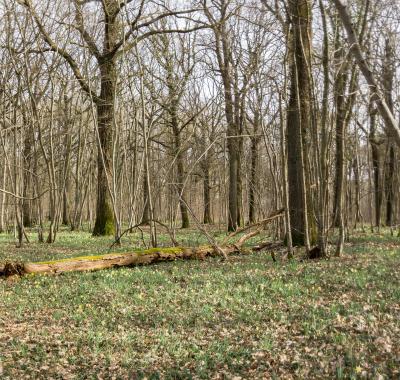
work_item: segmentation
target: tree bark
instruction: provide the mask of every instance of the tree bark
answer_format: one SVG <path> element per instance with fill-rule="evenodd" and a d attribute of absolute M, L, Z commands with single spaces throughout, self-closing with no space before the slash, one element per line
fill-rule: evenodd
<path fill-rule="evenodd" d="M 292 34 L 289 38 L 290 82 L 290 95 L 287 113 L 287 133 L 289 201 L 291 226 L 293 245 L 305 245 L 309 231 L 307 225 L 307 197 L 305 186 L 307 147 L 307 132 L 310 125 L 311 106 L 310 91 L 311 81 L 309 69 L 311 53 L 311 5 L 309 0 L 289 0 L 289 9 L 292 27 Z"/>
<path fill-rule="evenodd" d="M 370 117 L 370 129 L 369 140 L 371 147 L 371 153 L 373 173 L 374 198 L 375 220 L 375 226 L 380 227 L 381 214 L 382 194 L 381 189 L 380 158 L 380 154 L 378 142 L 376 138 L 376 115 L 377 111 L 374 109 L 372 104 L 370 104 L 370 111 L 369 109 Z"/>
<path fill-rule="evenodd" d="M 32 186 L 32 182 L 31 167 L 30 163 L 32 159 L 32 146 L 31 125 L 27 129 L 26 135 L 24 139 L 23 162 L 23 168 L 24 172 L 23 177 L 23 195 L 26 199 Z M 23 223 L 25 227 L 32 227 L 32 201 L 24 199 L 22 203 Z"/>
<path fill-rule="evenodd" d="M 259 189 L 259 178 L 258 174 L 259 154 L 259 148 L 260 138 L 258 135 L 260 132 L 260 113 L 257 109 L 254 116 L 253 131 L 254 136 L 251 139 L 251 145 L 250 149 L 251 157 L 249 187 L 249 223 L 252 224 L 256 222 L 257 215 L 256 212 L 256 195 Z"/>
<path fill-rule="evenodd" d="M 109 60 L 100 65 L 101 79 L 101 89 L 100 98 L 97 103 L 97 125 L 99 141 L 97 163 L 97 197 L 95 225 L 93 231 L 93 236 L 108 235 L 113 235 L 115 231 L 114 217 L 108 180 L 112 172 L 112 133 L 114 125 L 114 115 L 116 83 L 116 69 L 114 60 Z"/>
<path fill-rule="evenodd" d="M 204 204 L 203 223 L 206 224 L 212 224 L 213 222 L 211 214 L 211 188 L 210 181 L 209 164 L 210 163 L 206 162 L 203 165 L 203 192 Z"/>
<path fill-rule="evenodd" d="M 387 152 L 385 170 L 385 185 L 386 207 L 386 225 L 391 227 L 393 220 L 393 201 L 394 195 L 393 190 L 393 186 L 395 166 L 395 156 L 394 145 L 392 139 L 392 133 L 388 133 Z M 383 85 L 386 101 L 390 111 L 394 113 L 393 96 L 393 84 L 395 72 L 395 62 L 393 42 L 391 37 L 387 37 L 385 45 L 385 54 L 383 78 Z"/>
<path fill-rule="evenodd" d="M 339 227 L 340 223 L 339 218 L 341 197 L 343 197 L 344 183 L 345 150 L 346 130 L 346 118 L 347 104 L 345 100 L 346 96 L 345 94 L 348 77 L 347 69 L 347 65 L 343 63 L 345 56 L 343 49 L 339 46 L 339 42 L 337 41 L 336 45 L 335 62 L 340 68 L 335 80 L 334 95 L 336 115 L 335 120 L 335 138 L 336 142 L 335 159 L 335 180 L 334 203 L 334 208 L 333 213 L 335 226 Z"/>
<path fill-rule="evenodd" d="M 64 259 L 46 262 L 28 263 L 8 262 L 0 266 L 0 276 L 6 276 L 45 273 L 54 274 L 73 271 L 79 271 L 98 270 L 124 266 L 146 265 L 158 262 L 167 261 L 174 261 L 178 259 L 198 259 L 202 260 L 209 256 L 222 256 L 226 257 L 231 254 L 240 253 L 246 253 L 249 251 L 242 248 L 246 241 L 260 233 L 265 224 L 282 216 L 284 210 L 278 210 L 269 217 L 256 225 L 247 227 L 228 236 L 224 241 L 221 247 L 215 244 L 197 247 L 185 247 L 153 248 L 145 250 L 140 250 L 129 253 L 115 253 L 96 256 L 87 256 Z M 228 239 L 248 230 L 253 227 L 258 228 L 242 236 L 234 243 L 227 243 Z"/>
<path fill-rule="evenodd" d="M 149 186 L 148 187 L 147 174 L 147 165 L 145 161 L 145 168 L 143 178 L 143 211 L 142 222 L 140 222 L 144 225 L 148 225 L 150 222 L 150 206 L 148 190 Z"/>
<path fill-rule="evenodd" d="M 181 229 L 190 228 L 189 216 L 187 208 L 185 204 L 186 199 L 185 194 L 184 181 L 185 183 L 184 164 L 184 153 L 182 150 L 181 138 L 180 133 L 180 129 L 178 124 L 177 111 L 175 107 L 171 111 L 171 124 L 174 136 L 174 151 L 176 159 L 177 181 L 177 189 L 179 196 L 179 202 L 181 217 Z"/>

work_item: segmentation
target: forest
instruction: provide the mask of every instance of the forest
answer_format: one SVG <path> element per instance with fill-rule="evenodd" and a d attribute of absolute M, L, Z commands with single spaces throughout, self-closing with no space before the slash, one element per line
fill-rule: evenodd
<path fill-rule="evenodd" d="M 394 379 L 400 376 L 400 43 L 400 2 L 393 0 L 0 0 L 0 379 Z"/>

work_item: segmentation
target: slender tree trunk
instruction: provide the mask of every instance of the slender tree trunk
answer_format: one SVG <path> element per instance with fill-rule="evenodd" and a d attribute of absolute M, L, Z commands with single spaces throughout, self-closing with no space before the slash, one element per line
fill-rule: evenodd
<path fill-rule="evenodd" d="M 394 195 L 393 190 L 393 186 L 395 162 L 395 154 L 393 141 L 393 135 L 388 130 L 388 138 L 385 171 L 385 184 L 386 206 L 386 225 L 391 227 L 393 220 L 393 201 Z M 394 109 L 392 92 L 393 94 L 393 84 L 395 72 L 394 59 L 395 61 L 393 42 L 391 37 L 386 38 L 384 70 L 383 75 L 383 85 L 385 93 L 385 97 L 389 110 L 393 113 Z"/>
<path fill-rule="evenodd" d="M 251 154 L 251 165 L 250 169 L 249 190 L 249 223 L 251 224 L 255 223 L 257 218 L 256 211 L 256 195 L 258 191 L 259 187 L 258 169 L 259 155 L 259 145 L 260 139 L 258 135 L 260 133 L 259 126 L 260 120 L 260 116 L 259 111 L 256 111 L 254 117 L 253 133 L 254 135 L 251 139 L 251 146 L 250 150 Z"/>
<path fill-rule="evenodd" d="M 243 139 L 239 137 L 238 146 L 239 150 L 237 155 L 238 159 L 237 170 L 238 170 L 237 177 L 237 226 L 242 226 L 243 224 L 243 190 L 242 169 L 241 171 L 242 163 L 243 143 Z"/>
<path fill-rule="evenodd" d="M 182 150 L 181 138 L 180 133 L 180 129 L 178 124 L 178 120 L 175 107 L 173 111 L 172 110 L 171 119 L 172 128 L 174 135 L 174 151 L 176 159 L 177 181 L 177 189 L 179 196 L 179 202 L 181 217 L 181 229 L 189 228 L 190 224 L 189 220 L 189 216 L 187 208 L 185 204 L 186 200 L 184 184 L 185 180 L 184 167 L 184 162 L 185 156 Z"/>
<path fill-rule="evenodd" d="M 374 109 L 372 104 L 370 104 L 370 130 L 369 139 L 371 147 L 371 153 L 373 173 L 374 198 L 375 220 L 375 226 L 380 227 L 381 213 L 382 196 L 381 189 L 381 181 L 380 158 L 380 154 L 378 142 L 376 138 L 376 109 Z"/>
<path fill-rule="evenodd" d="M 143 178 L 143 209 L 142 224 L 146 225 L 150 223 L 150 207 L 149 196 L 148 192 L 149 188 L 148 184 L 147 177 L 148 170 L 146 162 L 148 160 L 145 160 L 145 166 Z"/>
<path fill-rule="evenodd" d="M 280 121 L 280 135 L 281 143 L 280 141 L 281 159 L 282 174 L 283 192 L 283 200 L 285 211 L 284 210 L 285 215 L 286 235 L 285 237 L 287 246 L 288 258 L 291 259 L 293 258 L 293 249 L 292 234 L 290 214 L 289 201 L 289 186 L 287 168 L 288 167 L 287 160 L 286 148 L 285 139 L 285 132 L 284 119 L 282 107 L 282 100 L 280 95 L 279 99 Z"/>
<path fill-rule="evenodd" d="M 355 191 L 355 225 L 356 227 L 358 223 L 362 222 L 361 203 L 361 183 L 360 178 L 359 159 L 358 154 L 357 152 L 356 156 L 353 161 L 353 171 L 354 175 Z"/>
<path fill-rule="evenodd" d="M 62 203 L 63 201 L 62 208 L 62 224 L 65 226 L 69 225 L 70 221 L 69 212 L 68 202 L 69 192 L 69 178 L 66 178 L 66 181 L 63 192 L 63 196 Z"/>
<path fill-rule="evenodd" d="M 211 195 L 210 174 L 210 170 L 209 165 L 208 158 L 205 158 L 205 159 L 202 166 L 203 166 L 203 199 L 204 197 L 203 204 L 204 202 L 203 223 L 205 224 L 212 224 L 213 222 L 211 214 Z"/>
<path fill-rule="evenodd" d="M 345 94 L 347 81 L 348 77 L 347 72 L 347 65 L 342 63 L 345 58 L 343 48 L 338 46 L 339 42 L 337 42 L 336 47 L 337 52 L 335 57 L 336 63 L 340 68 L 335 80 L 334 95 L 336 113 L 335 122 L 335 138 L 336 142 L 335 161 L 335 180 L 334 203 L 334 208 L 333 212 L 334 218 L 334 223 L 336 227 L 340 227 L 339 214 L 340 203 L 343 191 L 345 156 L 346 114 L 346 108 Z"/>
<path fill-rule="evenodd" d="M 222 21 L 221 27 L 214 28 L 216 40 L 216 51 L 218 63 L 222 78 L 224 93 L 225 113 L 227 124 L 226 139 L 226 143 L 228 154 L 229 169 L 228 192 L 228 231 L 235 231 L 238 226 L 238 182 L 239 160 L 239 143 L 238 139 L 239 131 L 239 126 L 236 122 L 234 111 L 233 86 L 232 69 L 231 65 L 232 59 L 232 53 L 225 25 Z M 227 3 L 223 0 L 221 10 L 223 10 L 221 16 L 225 13 L 227 8 Z"/>
<path fill-rule="evenodd" d="M 314 139 L 316 147 L 319 144 L 318 154 L 314 154 L 315 160 L 315 165 L 318 169 L 318 174 L 317 178 L 318 188 L 317 198 L 318 210 L 316 210 L 318 233 L 318 246 L 321 256 L 326 256 L 328 252 L 328 244 L 327 244 L 329 220 L 329 167 L 329 125 L 328 118 L 329 112 L 330 76 L 329 64 L 330 48 L 326 16 L 326 11 L 322 0 L 319 0 L 319 4 L 321 15 L 324 34 L 323 43 L 323 56 L 322 61 L 324 77 L 323 92 L 323 96 L 321 108 L 320 129 L 321 136 L 318 140 L 318 124 L 315 123 Z"/>
<path fill-rule="evenodd" d="M 30 163 L 32 159 L 32 139 L 30 126 L 27 130 L 26 135 L 24 139 L 23 162 L 23 168 L 24 172 L 23 177 L 23 195 L 26 199 L 32 186 L 31 166 Z M 32 227 L 32 201 L 25 199 L 22 201 L 23 223 L 25 227 Z"/>
<path fill-rule="evenodd" d="M 243 220 L 243 191 L 242 168 L 242 159 L 244 147 L 244 141 L 243 137 L 238 137 L 237 140 L 238 153 L 237 156 L 238 161 L 237 168 L 238 171 L 237 176 L 237 226 L 242 226 L 244 221 Z M 243 98 L 242 100 L 237 89 L 237 80 L 235 77 L 235 100 L 234 104 L 235 110 L 235 123 L 238 127 L 238 135 L 240 136 L 243 134 L 244 124 L 244 120 L 243 118 L 245 103 Z"/>
<path fill-rule="evenodd" d="M 371 93 L 370 100 L 376 103 L 377 109 L 385 122 L 385 126 L 390 134 L 392 134 L 394 140 L 399 147 L 400 145 L 400 130 L 399 125 L 385 100 L 384 96 L 380 93 L 376 79 L 368 64 L 368 62 L 365 58 L 357 35 L 355 31 L 354 26 L 347 10 L 348 5 L 342 0 L 333 0 L 347 33 L 349 44 L 350 42 L 350 51 L 354 57 L 365 79 L 369 86 Z M 368 0 L 366 4 L 370 4 Z"/>
<path fill-rule="evenodd" d="M 68 106 L 68 99 L 66 95 L 64 98 L 65 107 L 64 124 L 64 150 L 65 148 L 64 157 L 65 161 L 64 162 L 63 173 L 62 171 L 60 181 L 60 185 L 63 190 L 62 195 L 62 211 L 61 209 L 62 224 L 65 226 L 69 225 L 71 221 L 70 214 L 69 200 L 70 190 L 70 166 L 71 146 L 72 138 L 71 140 L 70 119 L 71 111 Z"/>
<path fill-rule="evenodd" d="M 238 206 L 237 195 L 237 186 L 238 164 L 239 159 L 238 154 L 236 140 L 234 137 L 236 133 L 234 126 L 230 126 L 228 129 L 228 141 L 227 145 L 228 149 L 229 165 L 229 182 L 228 205 L 228 231 L 235 231 L 237 228 Z"/>
<path fill-rule="evenodd" d="M 4 219 L 6 208 L 6 194 L 2 192 L 0 194 L 0 233 L 4 232 L 5 228 L 5 217 Z M 6 187 L 6 182 L 7 176 L 6 165 L 7 164 L 3 163 L 2 172 L 2 182 L 1 180 L 2 188 L 5 189 Z"/>
<path fill-rule="evenodd" d="M 395 163 L 395 157 L 394 146 L 392 142 L 389 142 L 388 154 L 386 168 L 385 184 L 386 202 L 386 226 L 392 226 L 393 222 L 394 195 L 393 186 Z"/>

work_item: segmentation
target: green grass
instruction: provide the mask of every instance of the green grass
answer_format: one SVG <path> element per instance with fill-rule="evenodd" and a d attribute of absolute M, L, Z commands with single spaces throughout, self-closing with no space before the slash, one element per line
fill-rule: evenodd
<path fill-rule="evenodd" d="M 346 247 L 346 254 L 343 258 L 314 262 L 273 263 L 269 255 L 265 253 L 233 257 L 225 262 L 215 259 L 160 264 L 151 266 L 49 276 L 27 276 L 16 282 L 0 280 L 0 361 L 4 379 L 37 378 L 68 378 L 85 379 L 108 378 L 188 379 L 233 378 L 253 379 L 272 378 L 327 379 L 398 378 L 400 365 L 400 240 L 383 233 L 379 235 L 357 235 Z M 32 243 L 21 249 L 15 249 L 9 236 L 0 235 L 0 261 L 15 259 L 40 261 L 106 252 L 111 239 L 93 238 L 88 234 L 63 231 L 54 245 Z M 184 246 L 204 243 L 199 235 L 192 231 L 187 235 L 178 237 Z M 138 235 L 131 235 L 119 251 L 143 248 Z M 168 246 L 168 237 L 163 237 L 163 244 Z"/>

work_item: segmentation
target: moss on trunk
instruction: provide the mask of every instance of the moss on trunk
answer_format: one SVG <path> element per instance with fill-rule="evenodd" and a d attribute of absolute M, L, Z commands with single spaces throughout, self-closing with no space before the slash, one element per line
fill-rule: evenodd
<path fill-rule="evenodd" d="M 114 217 L 112 209 L 109 203 L 106 200 L 105 206 L 99 209 L 100 212 L 97 215 L 95 224 L 93 232 L 93 236 L 99 236 L 114 235 L 115 231 Z"/>

